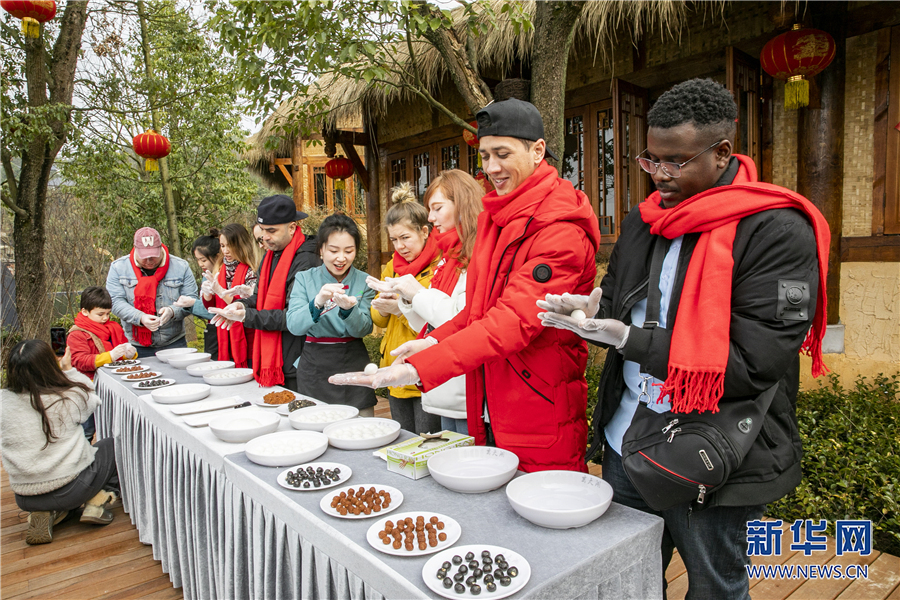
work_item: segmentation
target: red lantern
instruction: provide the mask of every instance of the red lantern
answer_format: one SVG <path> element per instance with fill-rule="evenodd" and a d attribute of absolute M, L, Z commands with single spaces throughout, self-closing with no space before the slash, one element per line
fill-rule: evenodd
<path fill-rule="evenodd" d="M 325 172 L 328 177 L 335 180 L 335 189 L 344 190 L 344 179 L 352 176 L 354 172 L 354 168 L 352 162 L 343 156 L 339 156 L 329 161 L 325 166 Z"/>
<path fill-rule="evenodd" d="M 477 147 L 479 144 L 479 140 L 477 135 L 473 133 L 466 129 L 464 129 L 462 134 L 465 142 L 472 147 Z M 469 123 L 473 127 L 477 129 L 478 128 L 476 120 Z"/>
<path fill-rule="evenodd" d="M 22 20 L 22 29 L 23 33 L 26 37 L 37 38 L 40 36 L 41 24 L 54 18 L 57 10 L 56 2 L 53 0 L 0 0 L 0 6 L 5 10 L 15 17 Z"/>
<path fill-rule="evenodd" d="M 769 41 L 763 49 L 760 58 L 762 68 L 774 78 L 786 80 L 785 91 L 785 109 L 795 109 L 809 104 L 809 85 L 805 77 L 811 77 L 819 73 L 827 67 L 835 56 L 835 44 L 832 36 L 825 32 L 813 29 L 801 29 L 798 24 L 792 30 L 784 33 Z"/>
<path fill-rule="evenodd" d="M 136 154 L 146 159 L 145 167 L 145 171 L 159 171 L 158 159 L 165 157 L 170 153 L 171 146 L 169 140 L 164 136 L 149 128 L 145 133 L 138 135 L 133 138 L 133 148 Z"/>
<path fill-rule="evenodd" d="M 485 173 L 479 169 L 474 179 L 481 184 L 485 191 L 485 195 L 491 192 L 495 189 L 492 183 Z"/>

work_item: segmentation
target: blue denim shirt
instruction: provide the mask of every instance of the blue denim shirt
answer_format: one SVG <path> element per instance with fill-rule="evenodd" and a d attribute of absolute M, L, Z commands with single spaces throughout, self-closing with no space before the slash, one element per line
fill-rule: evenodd
<path fill-rule="evenodd" d="M 163 307 L 172 307 L 175 317 L 165 325 L 153 333 L 151 347 L 164 347 L 185 336 L 184 318 L 193 314 L 191 310 L 173 306 L 174 302 L 182 295 L 197 298 L 199 303 L 198 288 L 188 262 L 180 258 L 169 255 L 170 264 L 167 273 L 157 287 L 156 306 L 157 315 Z M 107 278 L 106 287 L 112 299 L 112 312 L 121 319 L 127 340 L 134 345 L 139 345 L 134 342 L 130 325 L 140 325 L 140 318 L 145 314 L 134 307 L 134 294 L 138 279 L 130 263 L 130 256 L 126 255 L 114 261 L 111 265 Z"/>

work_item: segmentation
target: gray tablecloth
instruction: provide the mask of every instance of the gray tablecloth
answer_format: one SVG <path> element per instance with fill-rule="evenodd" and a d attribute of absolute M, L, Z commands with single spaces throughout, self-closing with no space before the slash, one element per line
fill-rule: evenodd
<path fill-rule="evenodd" d="M 207 428 L 189 428 L 170 408 L 136 396 L 130 385 L 104 371 L 96 380 L 103 404 L 97 418 L 100 436 L 115 436 L 124 506 L 139 530 L 141 541 L 153 545 L 154 555 L 187 598 L 411 598 L 435 596 L 423 583 L 421 569 L 428 557 L 394 557 L 375 550 L 364 539 L 372 520 L 337 519 L 324 514 L 318 504 L 324 492 L 296 492 L 279 487 L 274 479 L 282 469 L 259 466 L 246 459 L 242 444 L 227 444 L 215 438 Z M 320 459 L 346 464 L 354 470 L 348 484 L 367 483 L 392 485 L 404 492 L 404 501 L 398 512 L 417 510 L 437 512 L 455 518 L 463 529 L 457 545 L 482 543 L 507 547 L 525 556 L 532 568 L 531 581 L 514 598 L 661 598 L 659 542 L 663 527 L 661 519 L 615 504 L 599 519 L 584 528 L 560 531 L 540 528 L 519 517 L 509 505 L 503 489 L 476 495 L 455 494 L 428 477 L 415 481 L 387 471 L 385 463 L 367 451 L 351 452 L 330 448 Z M 213 388 L 212 398 L 238 395 L 246 399 L 267 392 L 253 383 Z M 203 381 L 153 359 L 142 360 L 183 384 Z M 285 418 L 281 429 L 290 428 Z"/>

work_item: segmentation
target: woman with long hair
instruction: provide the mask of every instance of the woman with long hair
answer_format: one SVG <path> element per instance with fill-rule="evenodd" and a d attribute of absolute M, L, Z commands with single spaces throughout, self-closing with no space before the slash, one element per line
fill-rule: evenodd
<path fill-rule="evenodd" d="M 30 513 L 26 542 L 33 545 L 52 542 L 52 528 L 71 512 L 85 505 L 80 517 L 81 522 L 105 525 L 113 521 L 112 504 L 117 503 L 118 485 L 113 438 L 104 438 L 92 446 L 84 436 L 81 425 L 101 404 L 90 379 L 72 367 L 70 349 L 58 362 L 50 345 L 45 341 L 33 339 L 19 342 L 11 350 L 7 364 L 7 389 L 3 392 L 0 452 L 17 505 Z"/>
<path fill-rule="evenodd" d="M 201 274 L 207 271 L 217 272 L 223 259 L 219 238 L 220 234 L 218 229 L 212 227 L 207 235 L 200 236 L 194 240 L 192 247 L 192 253 L 197 263 Z M 217 328 L 209 322 L 213 316 L 196 298 L 185 296 L 180 296 L 174 305 L 190 309 L 192 314 L 207 322 L 204 334 L 204 352 L 209 353 L 213 361 L 218 360 L 218 347 Z"/>

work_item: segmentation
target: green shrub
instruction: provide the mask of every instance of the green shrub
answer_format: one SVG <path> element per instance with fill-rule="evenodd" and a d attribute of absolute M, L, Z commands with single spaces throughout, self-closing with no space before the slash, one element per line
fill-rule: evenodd
<path fill-rule="evenodd" d="M 770 506 L 767 515 L 789 522 L 799 519 L 828 519 L 828 534 L 834 536 L 836 519 L 872 520 L 873 526 L 873 546 L 879 550 L 894 555 L 900 555 L 900 511 L 897 506 L 900 489 L 900 445 L 898 441 L 897 424 L 900 420 L 900 375 L 886 376 L 880 374 L 872 380 L 858 378 L 853 389 L 845 390 L 835 374 L 830 377 L 830 385 L 798 394 L 797 414 L 804 451 L 802 462 L 803 480 L 793 493 Z"/>
<path fill-rule="evenodd" d="M 363 340 L 365 344 L 370 358 L 370 362 L 379 366 L 382 358 L 380 347 L 383 336 L 367 335 Z M 387 397 L 389 392 L 388 388 L 379 388 L 375 390 L 377 396 Z"/>

